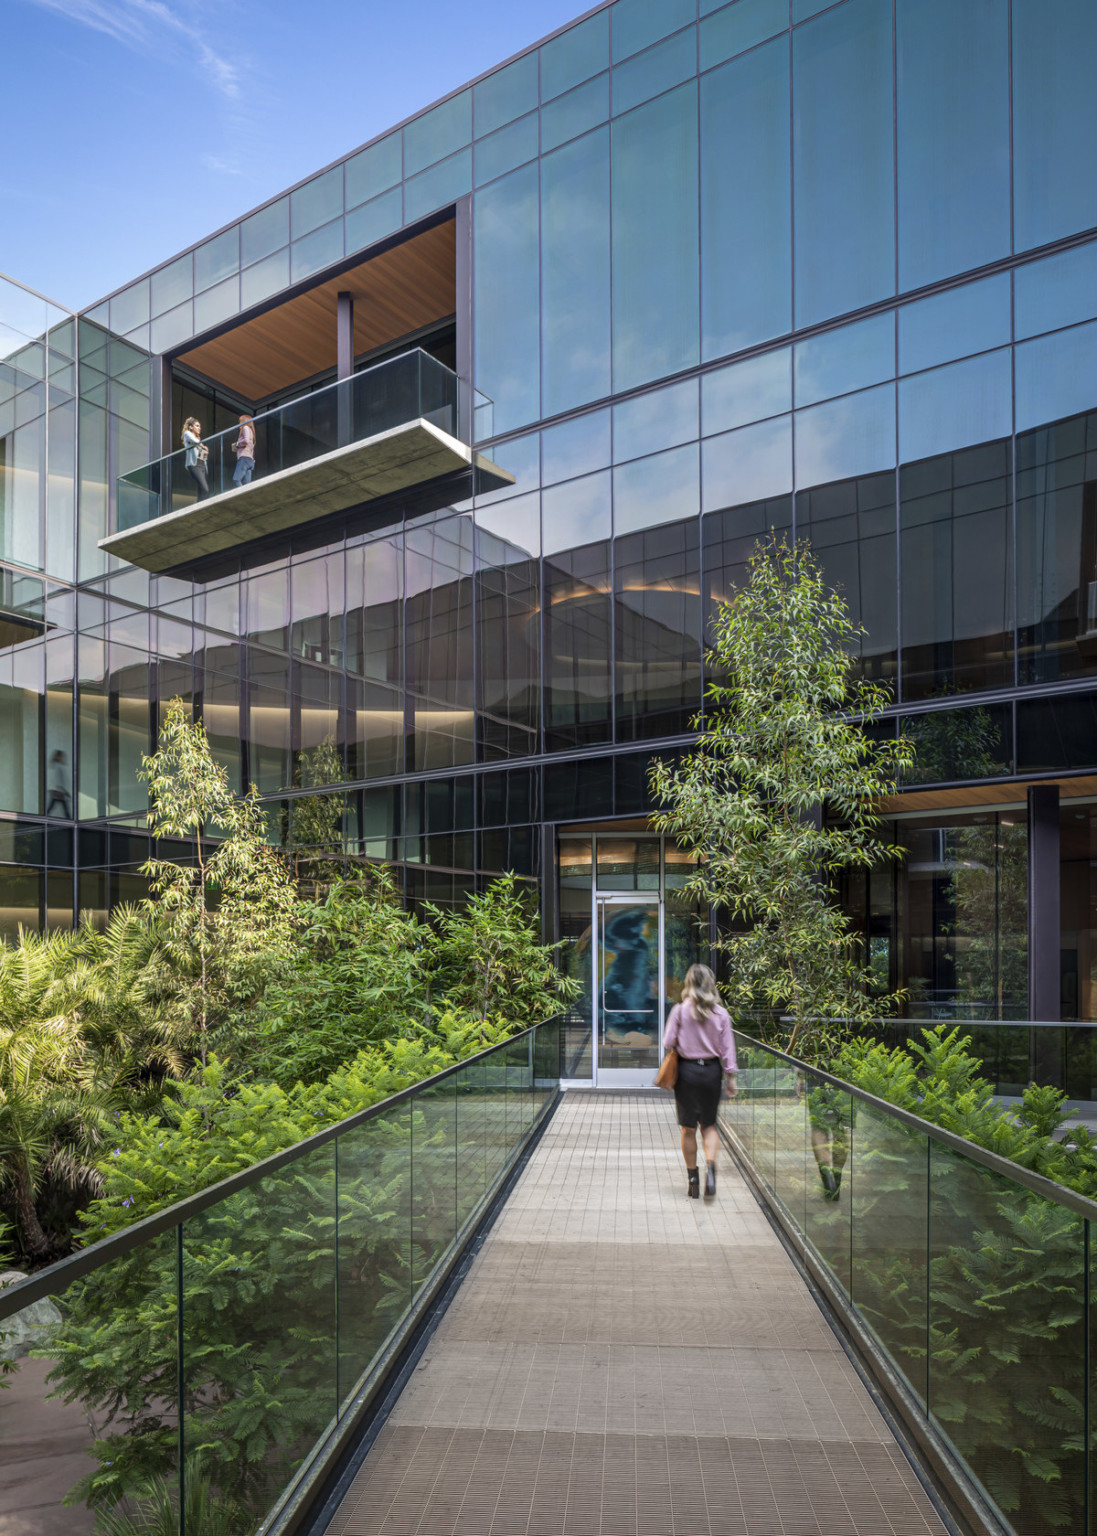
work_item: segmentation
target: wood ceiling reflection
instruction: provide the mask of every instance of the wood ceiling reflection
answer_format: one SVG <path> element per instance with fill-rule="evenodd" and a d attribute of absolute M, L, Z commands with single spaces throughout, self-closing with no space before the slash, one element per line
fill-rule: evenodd
<path fill-rule="evenodd" d="M 352 292 L 355 302 L 355 353 L 356 357 L 453 314 L 456 308 L 456 225 L 450 219 L 208 342 L 180 354 L 178 360 L 248 400 L 257 401 L 336 366 L 337 293 Z"/>

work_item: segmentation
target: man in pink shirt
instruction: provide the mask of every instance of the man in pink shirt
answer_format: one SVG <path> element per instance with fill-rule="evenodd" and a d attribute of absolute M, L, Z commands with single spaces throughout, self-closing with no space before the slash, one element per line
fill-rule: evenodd
<path fill-rule="evenodd" d="M 681 1146 L 688 1173 L 688 1194 L 691 1199 L 700 1196 L 696 1128 L 701 1124 L 706 1163 L 705 1198 L 713 1198 L 716 1191 L 716 1160 L 719 1141 L 715 1123 L 725 1071 L 729 1097 L 737 1093 L 737 1061 L 730 1016 L 721 1003 L 712 971 L 704 965 L 693 965 L 687 973 L 682 990 L 682 1001 L 671 1010 L 664 1032 L 664 1049 L 678 1051 L 678 1070 L 675 1091 L 677 1117 L 681 1130 Z"/>

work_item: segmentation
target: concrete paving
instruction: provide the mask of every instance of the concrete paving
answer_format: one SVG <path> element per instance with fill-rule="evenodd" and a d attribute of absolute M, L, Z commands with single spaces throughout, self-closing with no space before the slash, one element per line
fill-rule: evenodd
<path fill-rule="evenodd" d="M 573 1093 L 566 1096 L 328 1530 L 334 1536 L 704 1536 L 942 1536 L 945 1529 L 901 1450 L 748 1189 L 724 1155 L 715 1202 L 688 1201 L 671 1097 Z"/>

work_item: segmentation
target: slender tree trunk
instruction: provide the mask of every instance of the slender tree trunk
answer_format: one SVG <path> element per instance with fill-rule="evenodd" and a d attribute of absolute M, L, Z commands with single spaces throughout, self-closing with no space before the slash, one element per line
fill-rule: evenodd
<path fill-rule="evenodd" d="M 16 1158 L 12 1172 L 12 1180 L 17 1219 L 23 1235 L 25 1250 L 32 1259 L 41 1259 L 49 1252 L 50 1242 L 39 1221 L 35 1206 L 33 1185 L 25 1158 Z"/>

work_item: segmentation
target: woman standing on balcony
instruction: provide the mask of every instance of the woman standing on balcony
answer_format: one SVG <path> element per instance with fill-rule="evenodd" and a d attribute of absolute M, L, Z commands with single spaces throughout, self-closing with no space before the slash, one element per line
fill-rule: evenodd
<path fill-rule="evenodd" d="M 208 447 L 201 442 L 201 426 L 199 420 L 193 416 L 186 419 L 183 428 L 182 439 L 185 452 L 185 467 L 197 486 L 197 499 L 200 500 L 209 495 L 209 487 L 207 473 Z"/>
<path fill-rule="evenodd" d="M 696 1128 L 700 1122 L 707 1166 L 704 1196 L 711 1199 L 716 1193 L 716 1161 L 718 1146 L 716 1119 L 725 1071 L 728 1095 L 733 1098 L 737 1091 L 737 1059 L 729 1014 L 721 1003 L 713 972 L 705 965 L 692 965 L 683 983 L 681 1002 L 671 1010 L 664 1032 L 664 1050 L 676 1049 L 678 1056 L 678 1069 L 674 1092 L 678 1122 L 681 1128 L 681 1145 L 688 1176 L 688 1194 L 691 1199 L 700 1196 Z"/>

